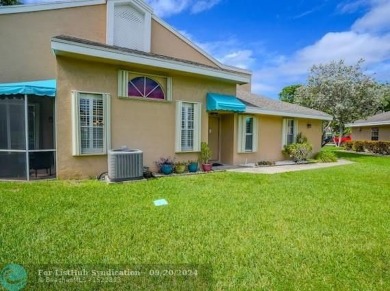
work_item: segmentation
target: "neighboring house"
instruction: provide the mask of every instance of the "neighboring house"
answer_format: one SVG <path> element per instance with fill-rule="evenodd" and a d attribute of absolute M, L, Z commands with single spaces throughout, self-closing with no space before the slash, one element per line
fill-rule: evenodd
<path fill-rule="evenodd" d="M 322 112 L 253 95 L 242 89 L 250 87 L 251 73 L 246 70 L 223 65 L 180 34 L 153 13 L 152 9 L 141 0 L 90 0 L 73 2 L 4 7 L 0 7 L 0 26 L 2 38 L 0 68 L 0 162 L 3 166 L 0 171 L 0 178 L 13 179 L 31 179 L 37 172 L 41 174 L 54 170 L 58 178 L 82 178 L 93 177 L 107 170 L 107 153 L 109 149 L 124 146 L 140 149 L 144 154 L 144 165 L 152 167 L 161 156 L 176 156 L 177 160 L 197 159 L 201 141 L 208 142 L 213 151 L 213 161 L 228 164 L 284 159 L 281 153 L 283 145 L 293 142 L 298 132 L 305 134 L 316 151 L 320 150 L 323 120 L 331 120 L 330 116 Z"/>
<path fill-rule="evenodd" d="M 347 124 L 346 127 L 350 127 L 352 132 L 352 140 L 357 140 L 390 141 L 390 111 L 388 112 L 381 113 L 371 116 L 366 119 L 358 120 L 353 123 Z"/>

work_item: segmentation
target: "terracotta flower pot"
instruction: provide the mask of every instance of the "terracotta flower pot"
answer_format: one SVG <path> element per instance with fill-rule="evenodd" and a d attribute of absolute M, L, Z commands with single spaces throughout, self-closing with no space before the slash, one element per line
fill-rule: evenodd
<path fill-rule="evenodd" d="M 204 172 L 208 172 L 212 170 L 212 164 L 203 164 L 202 162 L 202 168 Z"/>

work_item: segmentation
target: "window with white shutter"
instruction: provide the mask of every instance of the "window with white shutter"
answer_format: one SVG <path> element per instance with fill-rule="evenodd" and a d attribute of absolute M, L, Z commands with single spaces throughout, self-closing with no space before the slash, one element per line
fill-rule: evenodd
<path fill-rule="evenodd" d="M 257 120 L 254 116 L 240 115 L 238 121 L 238 153 L 248 153 L 257 151 L 258 139 L 258 135 L 257 130 L 258 132 Z"/>
<path fill-rule="evenodd" d="M 285 118 L 284 120 L 283 118 L 283 125 L 282 142 L 282 146 L 288 145 L 296 142 L 296 139 L 298 131 L 298 120 L 294 119 Z"/>
<path fill-rule="evenodd" d="M 176 152 L 196 152 L 200 150 L 201 120 L 201 103 L 178 101 L 176 111 Z"/>
<path fill-rule="evenodd" d="M 109 95 L 105 94 L 97 94 L 74 92 L 73 95 L 73 154 L 77 155 L 106 154 L 109 137 Z"/>

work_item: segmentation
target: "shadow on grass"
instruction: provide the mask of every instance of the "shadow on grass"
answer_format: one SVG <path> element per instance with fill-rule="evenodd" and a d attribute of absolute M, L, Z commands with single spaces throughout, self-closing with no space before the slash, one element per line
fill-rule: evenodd
<path fill-rule="evenodd" d="M 335 150 L 334 152 L 337 156 L 338 158 L 342 159 L 359 160 L 376 159 L 380 159 L 388 156 L 372 155 L 356 152 L 346 152 L 341 149 L 339 150 Z"/>

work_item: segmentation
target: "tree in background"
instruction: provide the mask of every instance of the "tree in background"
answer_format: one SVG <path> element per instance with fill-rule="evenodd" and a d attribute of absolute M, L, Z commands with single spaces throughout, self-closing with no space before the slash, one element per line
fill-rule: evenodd
<path fill-rule="evenodd" d="M 294 85 L 292 85 L 284 87 L 280 93 L 279 94 L 279 99 L 282 101 L 292 103 L 296 103 L 294 102 L 296 91 L 297 89 L 303 85 L 297 84 Z"/>
<path fill-rule="evenodd" d="M 333 116 L 334 120 L 337 124 L 340 138 L 343 135 L 345 124 L 353 122 L 359 119 L 365 118 L 376 113 L 382 102 L 387 91 L 371 77 L 363 73 L 361 66 L 363 60 L 358 61 L 356 65 L 349 66 L 345 64 L 343 60 L 337 61 L 333 61 L 327 64 L 314 65 L 311 69 L 308 78 L 307 84 L 298 88 L 295 95 L 295 103 L 311 108 L 323 111 Z"/>
<path fill-rule="evenodd" d="M 21 4 L 21 2 L 17 0 L 0 0 L 0 6 L 4 6 L 15 5 Z"/>
<path fill-rule="evenodd" d="M 389 83 L 385 83 L 380 85 L 384 91 L 385 92 L 382 100 L 381 105 L 379 109 L 381 111 L 386 112 L 390 111 L 390 85 Z"/>

